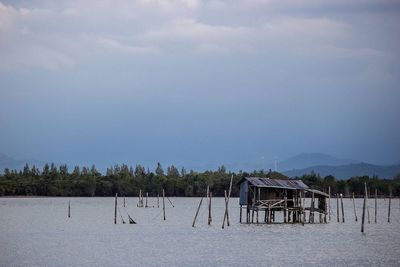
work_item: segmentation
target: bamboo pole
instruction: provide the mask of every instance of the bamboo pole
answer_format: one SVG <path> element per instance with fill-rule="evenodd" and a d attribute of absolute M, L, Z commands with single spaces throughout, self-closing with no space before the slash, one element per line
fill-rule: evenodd
<path fill-rule="evenodd" d="M 231 225 L 229 223 L 229 215 L 228 211 L 229 205 L 229 200 L 232 188 L 233 176 L 233 174 L 231 177 L 229 189 L 229 193 L 227 199 L 225 201 L 225 207 L 226 205 L 223 221 L 222 228 L 224 228 L 225 220 L 227 221 L 227 226 Z M 253 210 L 253 216 L 254 214 L 254 208 Z M 254 206 L 254 203 L 253 204 Z"/>
<path fill-rule="evenodd" d="M 374 217 L 374 222 L 377 223 L 377 189 L 375 189 L 375 206 L 374 213 L 375 217 L 374 215 L 375 219 Z"/>
<path fill-rule="evenodd" d="M 145 207 L 148 208 L 148 192 L 146 192 L 146 200 L 145 204 L 146 202 Z"/>
<path fill-rule="evenodd" d="M 257 205 L 256 210 L 256 222 L 258 225 L 259 221 L 259 209 Z M 260 193 L 260 188 L 257 188 L 259 189 L 255 191 L 256 195 L 257 198 L 257 194 L 258 196 L 258 200 L 260 200 L 260 195 L 259 197 Z M 258 191 L 258 194 L 257 193 Z"/>
<path fill-rule="evenodd" d="M 389 186 L 389 197 L 388 212 L 388 223 L 390 223 L 390 219 L 391 207 L 391 196 L 392 198 L 391 193 L 391 189 Z"/>
<path fill-rule="evenodd" d="M 224 221 L 223 219 L 222 229 L 224 229 L 225 221 L 225 219 L 227 211 L 228 206 L 227 205 L 228 201 L 227 197 L 227 193 L 225 189 L 224 192 L 225 206 Z M 254 208 L 253 211 L 254 212 Z M 252 214 L 254 215 L 254 213 Z"/>
<path fill-rule="evenodd" d="M 252 190 L 253 192 L 252 206 L 251 213 L 251 223 L 255 222 L 254 221 L 254 217 L 255 203 L 255 190 Z"/>
<path fill-rule="evenodd" d="M 115 196 L 115 207 L 114 212 L 115 210 L 114 215 L 114 224 L 117 224 L 117 203 L 118 193 L 116 193 Z"/>
<path fill-rule="evenodd" d="M 138 207 L 141 207 L 141 190 L 139 191 L 138 202 Z"/>
<path fill-rule="evenodd" d="M 123 207 L 126 207 L 126 204 L 125 197 L 124 195 L 123 202 Z"/>
<path fill-rule="evenodd" d="M 157 194 L 157 206 L 159 209 L 159 194 Z"/>
<path fill-rule="evenodd" d="M 250 222 L 250 210 L 248 205 L 246 205 L 246 223 L 249 224 Z"/>
<path fill-rule="evenodd" d="M 166 220 L 165 211 L 165 192 L 164 188 L 162 192 L 163 194 L 163 214 L 164 220 Z"/>
<path fill-rule="evenodd" d="M 303 206 L 302 204 L 303 208 L 303 226 L 306 221 L 306 212 L 305 208 L 306 202 L 305 203 L 306 199 L 305 201 L 306 197 L 306 192 L 304 192 L 303 199 Z"/>
<path fill-rule="evenodd" d="M 330 203 L 331 197 L 331 188 L 329 185 L 328 190 L 328 207 L 329 221 L 331 221 L 331 207 Z"/>
<path fill-rule="evenodd" d="M 72 217 L 71 216 L 70 209 L 70 200 L 68 203 L 68 218 Z"/>
<path fill-rule="evenodd" d="M 343 199 L 343 194 L 340 194 L 341 202 L 342 217 L 342 221 L 344 224 L 345 221 L 344 214 Z"/>
<path fill-rule="evenodd" d="M 284 200 L 284 223 L 287 223 L 288 220 L 287 219 L 288 215 L 287 217 L 287 198 L 285 195 Z"/>
<path fill-rule="evenodd" d="M 209 185 L 207 185 L 206 195 L 207 201 L 207 208 L 209 205 Z"/>
<path fill-rule="evenodd" d="M 209 203 L 208 207 L 209 209 L 208 218 L 208 225 L 211 225 L 212 219 L 211 209 L 212 193 L 213 192 L 209 191 L 209 200 L 208 205 Z"/>
<path fill-rule="evenodd" d="M 200 208 L 203 200 L 203 196 L 201 199 L 195 215 L 192 226 L 193 228 L 195 225 L 195 224 Z"/>
<path fill-rule="evenodd" d="M 272 205 L 268 204 L 268 212 L 267 221 L 268 223 L 272 223 L 272 213 L 271 206 Z"/>
<path fill-rule="evenodd" d="M 266 208 L 264 211 L 264 223 L 267 223 L 267 213 L 268 213 Z"/>
<path fill-rule="evenodd" d="M 256 222 L 258 225 L 259 221 L 259 209 L 257 205 L 256 212 Z"/>
<path fill-rule="evenodd" d="M 173 208 L 175 207 L 172 202 L 169 198 L 170 197 L 166 197 L 169 202 Z"/>
<path fill-rule="evenodd" d="M 355 219 L 356 223 L 358 221 L 356 211 L 355 204 L 355 200 L 354 191 L 352 194 L 353 202 L 353 206 Z"/>
<path fill-rule="evenodd" d="M 310 216 L 309 221 L 310 223 L 314 223 L 314 216 L 315 200 L 315 195 L 313 191 L 312 194 L 312 200 L 310 212 Z"/>
<path fill-rule="evenodd" d="M 337 204 L 337 222 L 339 223 L 340 222 L 339 207 L 339 197 L 337 192 L 336 194 L 336 198 L 337 202 L 336 200 Z"/>
<path fill-rule="evenodd" d="M 365 182 L 364 184 L 364 199 L 363 203 L 362 218 L 361 228 L 361 232 L 364 233 L 364 229 L 365 215 L 366 203 L 367 187 Z"/>
<path fill-rule="evenodd" d="M 229 189 L 228 193 L 227 204 L 226 216 L 227 226 L 230 226 L 229 215 L 229 205 L 232 188 L 233 176 L 233 175 L 232 173 L 231 177 Z"/>
<path fill-rule="evenodd" d="M 319 213 L 319 223 L 322 223 L 323 222 L 323 218 L 322 213 Z M 320 200 L 321 199 L 318 199 L 318 203 Z"/>
<path fill-rule="evenodd" d="M 239 222 L 242 223 L 242 205 L 240 205 L 240 215 Z"/>
<path fill-rule="evenodd" d="M 303 216 L 302 197 L 302 193 L 300 190 L 299 195 L 299 200 L 300 198 L 299 207 L 300 211 L 299 220 L 302 224 L 303 225 L 304 225 Z"/>
<path fill-rule="evenodd" d="M 370 212 L 368 202 L 368 197 L 369 199 L 368 194 L 369 191 L 367 187 L 367 201 L 366 205 L 367 211 L 368 224 L 370 224 Z"/>

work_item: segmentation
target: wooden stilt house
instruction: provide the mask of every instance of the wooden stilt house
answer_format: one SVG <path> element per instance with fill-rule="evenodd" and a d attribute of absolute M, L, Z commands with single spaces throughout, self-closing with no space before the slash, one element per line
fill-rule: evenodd
<path fill-rule="evenodd" d="M 286 180 L 252 177 L 244 177 L 238 184 L 240 187 L 240 222 L 242 222 L 242 210 L 246 209 L 246 223 L 258 223 L 262 222 L 267 223 L 281 222 L 286 223 L 315 223 L 314 214 L 319 213 L 319 223 L 327 222 L 326 218 L 328 214 L 327 199 L 329 195 L 318 190 L 311 189 L 300 180 Z M 262 221 L 259 220 L 259 213 L 264 213 L 264 217 Z M 306 213 L 308 213 L 308 221 L 307 218 Z"/>

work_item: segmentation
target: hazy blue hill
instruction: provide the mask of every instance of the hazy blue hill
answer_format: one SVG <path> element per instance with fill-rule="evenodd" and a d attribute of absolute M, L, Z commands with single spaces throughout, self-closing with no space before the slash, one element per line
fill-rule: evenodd
<path fill-rule="evenodd" d="M 313 166 L 336 166 L 352 164 L 358 163 L 360 162 L 355 160 L 349 159 L 344 159 L 321 153 L 302 153 L 295 156 L 282 161 L 277 162 L 277 171 L 281 172 L 300 169 L 304 169 Z M 252 162 L 230 163 L 224 164 L 227 170 L 235 171 L 236 172 L 240 170 L 250 172 L 248 171 L 259 170 L 263 167 L 265 171 L 268 171 L 270 169 L 274 170 L 274 166 L 273 162 L 264 162 L 265 165 L 263 166 L 261 160 L 258 162 Z M 189 167 L 199 171 L 212 170 L 223 164 L 207 164 L 209 165 L 195 166 L 189 166 Z"/>
<path fill-rule="evenodd" d="M 15 160 L 14 159 L 2 153 L 0 153 L 0 163 L 7 162 Z"/>
<path fill-rule="evenodd" d="M 338 158 L 333 156 L 320 153 L 302 153 L 281 162 L 278 162 L 278 171 L 287 171 L 296 169 L 300 169 L 307 168 L 313 166 L 336 166 L 354 164 L 359 162 L 355 160 Z"/>
<path fill-rule="evenodd" d="M 22 170 L 26 163 L 27 163 L 31 168 L 34 164 L 36 167 L 41 169 L 44 165 L 45 163 L 41 161 L 33 159 L 25 159 L 23 160 L 15 159 L 7 155 L 0 153 L 0 173 L 3 173 L 5 168 L 9 168 L 10 170 L 14 170 L 14 169 L 18 170 Z"/>
<path fill-rule="evenodd" d="M 349 178 L 353 176 L 361 176 L 366 175 L 371 176 L 375 175 L 381 178 L 385 178 L 392 179 L 395 175 L 400 174 L 400 164 L 387 166 L 383 166 L 365 163 L 358 163 L 354 164 L 351 164 L 339 166 L 314 166 L 300 169 L 296 169 L 288 171 L 282 172 L 286 175 L 290 177 L 299 176 L 311 173 L 312 171 L 319 174 L 323 177 L 328 175 L 332 175 L 339 179 L 345 179 Z"/>

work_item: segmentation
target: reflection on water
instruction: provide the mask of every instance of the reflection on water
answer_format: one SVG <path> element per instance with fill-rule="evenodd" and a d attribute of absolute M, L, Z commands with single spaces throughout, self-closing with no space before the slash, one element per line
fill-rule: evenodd
<path fill-rule="evenodd" d="M 379 199 L 378 204 L 378 223 L 374 224 L 374 201 L 369 199 L 371 224 L 366 224 L 366 235 L 360 234 L 362 199 L 356 200 L 358 223 L 354 222 L 354 213 L 351 199 L 344 199 L 346 223 L 336 223 L 336 202 L 331 200 L 332 211 L 332 221 L 328 224 L 301 225 L 301 224 L 252 225 L 238 224 L 239 208 L 237 198 L 230 201 L 230 227 L 221 230 L 224 207 L 222 198 L 215 198 L 212 203 L 213 221 L 211 226 L 207 225 L 208 214 L 205 198 L 195 228 L 191 227 L 200 198 L 172 198 L 175 208 L 166 201 L 166 221 L 163 221 L 162 209 L 157 207 L 157 199 L 149 199 L 149 205 L 155 208 L 136 208 L 137 198 L 126 198 L 127 211 L 137 223 L 136 225 L 122 224 L 119 215 L 117 225 L 113 225 L 114 207 L 114 198 L 0 198 L 0 266 L 134 266 L 138 265 L 149 266 L 273 266 L 303 265 L 336 266 L 351 265 L 374 266 L 400 266 L 400 206 L 399 199 L 392 199 L 392 223 L 387 223 L 387 200 Z M 121 199 L 118 200 L 123 218 L 128 221 Z M 71 219 L 67 218 L 68 201 L 71 201 Z"/>

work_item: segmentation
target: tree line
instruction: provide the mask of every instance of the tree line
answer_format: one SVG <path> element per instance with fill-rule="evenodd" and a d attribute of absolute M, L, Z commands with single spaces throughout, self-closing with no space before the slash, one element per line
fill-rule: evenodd
<path fill-rule="evenodd" d="M 243 177 L 267 177 L 277 179 L 290 179 L 283 174 L 275 172 L 254 171 L 250 173 L 240 171 L 236 173 L 227 171 L 223 165 L 215 171 L 196 172 L 192 170 L 188 171 L 184 168 L 180 170 L 174 166 L 168 166 L 165 171 L 159 162 L 154 172 L 141 165 L 133 167 L 123 164 L 108 168 L 105 174 L 101 174 L 94 165 L 90 167 L 83 167 L 75 166 L 71 172 L 66 165 L 57 166 L 53 163 L 44 165 L 42 171 L 34 166 L 30 167 L 26 165 L 22 170 L 10 170 L 6 168 L 0 178 L 0 196 L 90 196 L 112 196 L 116 193 L 127 196 L 137 196 L 140 190 L 148 192 L 150 196 L 155 196 L 165 190 L 167 196 L 192 197 L 205 196 L 207 184 L 215 196 L 224 197 L 224 190 L 228 189 L 231 177 L 233 176 L 232 196 L 239 197 L 239 188 L 238 184 Z M 353 192 L 357 195 L 363 195 L 365 181 L 372 194 L 377 188 L 379 195 L 389 195 L 389 189 L 394 196 L 400 196 L 400 174 L 393 179 L 381 179 L 377 177 L 359 176 L 344 180 L 339 180 L 332 176 L 322 177 L 315 172 L 291 179 L 300 179 L 310 187 L 327 192 L 329 186 L 332 194 L 341 193 L 348 197 Z"/>

